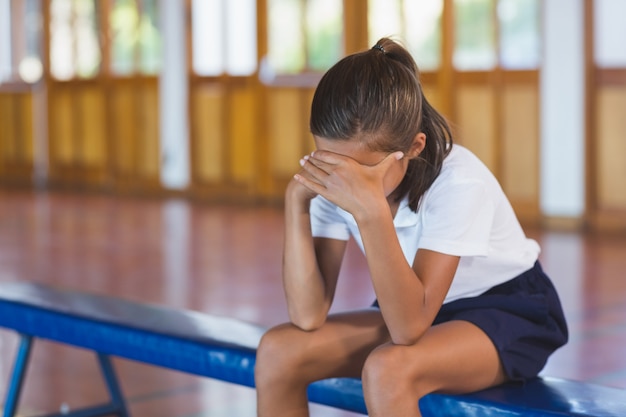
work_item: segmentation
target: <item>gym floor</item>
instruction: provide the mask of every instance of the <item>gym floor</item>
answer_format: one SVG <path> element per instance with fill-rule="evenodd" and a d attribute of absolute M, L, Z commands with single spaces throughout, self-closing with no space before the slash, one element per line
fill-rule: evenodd
<path fill-rule="evenodd" d="M 29 280 L 49 283 L 147 302 L 223 315 L 270 326 L 287 320 L 280 278 L 283 223 L 281 208 L 219 205 L 176 199 L 145 199 L 62 192 L 41 192 L 0 189 L 0 280 Z M 560 293 L 570 327 L 571 341 L 553 355 L 541 374 L 626 388 L 626 234 L 603 235 L 535 230 L 527 230 L 527 234 L 542 245 L 541 261 Z M 121 359 L 114 359 L 131 414 L 136 417 L 242 417 L 256 415 L 254 390 Z M 21 402 L 20 416 L 77 408 L 106 400 L 106 394 L 93 353 L 45 341 L 38 341 L 35 345 Z M 363 257 L 352 243 L 346 255 L 333 312 L 369 305 L 374 298 Z M 17 335 L 0 328 L 0 395 L 4 397 L 17 343 Z M 312 416 L 344 417 L 357 415 L 320 406 L 312 406 Z"/>

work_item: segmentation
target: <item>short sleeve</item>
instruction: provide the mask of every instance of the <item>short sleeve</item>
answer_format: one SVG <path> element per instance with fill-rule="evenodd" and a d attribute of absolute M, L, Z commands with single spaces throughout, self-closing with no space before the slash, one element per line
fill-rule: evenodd
<path fill-rule="evenodd" d="M 318 196 L 311 200 L 310 213 L 312 233 L 313 237 L 321 237 L 342 240 L 348 240 L 350 236 L 350 231 L 346 221 L 339 212 L 337 207 L 326 199 L 320 196 Z"/>
<path fill-rule="evenodd" d="M 459 180 L 429 191 L 422 207 L 423 213 L 423 230 L 418 247 L 458 256 L 486 256 L 489 251 L 489 241 L 495 213 L 495 205 L 486 185 L 478 180 Z"/>

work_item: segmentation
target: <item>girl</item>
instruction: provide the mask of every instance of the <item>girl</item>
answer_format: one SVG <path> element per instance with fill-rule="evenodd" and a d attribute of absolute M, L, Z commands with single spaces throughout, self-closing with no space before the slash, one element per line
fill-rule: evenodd
<path fill-rule="evenodd" d="M 262 417 L 308 416 L 306 388 L 313 381 L 333 377 L 361 377 L 369 416 L 399 417 L 419 416 L 418 399 L 431 392 L 466 393 L 509 381 L 524 381 L 537 375 L 551 353 L 568 341 L 567 327 L 556 291 L 538 262 L 539 244 L 525 236 L 512 208 L 492 173 L 468 150 L 454 143 L 447 121 L 430 106 L 422 92 L 417 65 L 405 48 L 385 37 L 370 50 L 348 56 L 331 68 L 321 79 L 312 102 L 310 127 L 318 150 L 300 160 L 302 168 L 287 187 L 285 199 L 285 230 L 283 277 L 290 322 L 269 330 L 263 337 L 257 354 L 256 375 L 258 415 Z M 353 236 L 365 254 L 376 298 L 372 307 L 358 311 L 328 315 L 348 237 Z"/>

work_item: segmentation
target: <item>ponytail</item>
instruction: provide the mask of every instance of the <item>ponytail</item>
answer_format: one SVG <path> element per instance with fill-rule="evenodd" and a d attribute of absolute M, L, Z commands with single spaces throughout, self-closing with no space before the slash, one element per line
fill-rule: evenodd
<path fill-rule="evenodd" d="M 431 106 L 422 93 L 422 109 L 421 132 L 425 134 L 426 138 L 425 146 L 419 157 L 410 160 L 406 174 L 397 190 L 397 198 L 400 199 L 408 193 L 409 199 L 409 206 L 413 211 L 417 211 L 422 196 L 430 187 L 440 173 L 445 157 L 450 153 L 453 143 L 453 136 L 448 123 L 444 117 Z"/>
<path fill-rule="evenodd" d="M 396 191 L 396 197 L 398 201 L 408 194 L 409 198 L 409 206 L 413 211 L 417 211 L 421 198 L 435 180 L 441 171 L 444 159 L 450 153 L 453 143 L 453 136 L 448 122 L 428 101 L 424 95 L 420 80 L 418 67 L 415 61 L 407 50 L 399 44 L 388 38 L 381 38 L 373 48 L 380 51 L 388 57 L 400 63 L 414 74 L 418 86 L 417 90 L 421 103 L 419 126 L 419 131 L 425 134 L 426 138 L 425 147 L 418 158 L 410 160 L 408 168 L 404 178 Z"/>

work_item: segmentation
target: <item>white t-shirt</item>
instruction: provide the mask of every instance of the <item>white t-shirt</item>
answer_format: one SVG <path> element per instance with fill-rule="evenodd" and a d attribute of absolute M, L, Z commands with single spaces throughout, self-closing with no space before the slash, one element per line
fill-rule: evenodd
<path fill-rule="evenodd" d="M 538 243 L 526 237 L 508 200 L 496 179 L 485 165 L 470 150 L 455 144 L 444 162 L 440 174 L 423 196 L 417 212 L 413 212 L 408 206 L 408 196 L 402 200 L 393 221 L 400 244 L 407 262 L 412 265 L 417 249 L 422 248 L 461 257 L 453 282 L 444 302 L 479 295 L 494 286 L 506 282 L 532 267 L 538 258 L 540 250 Z M 313 236 L 345 240 L 352 236 L 363 251 L 363 244 L 357 225 L 352 215 L 318 195 L 312 200 L 310 210 Z"/>

